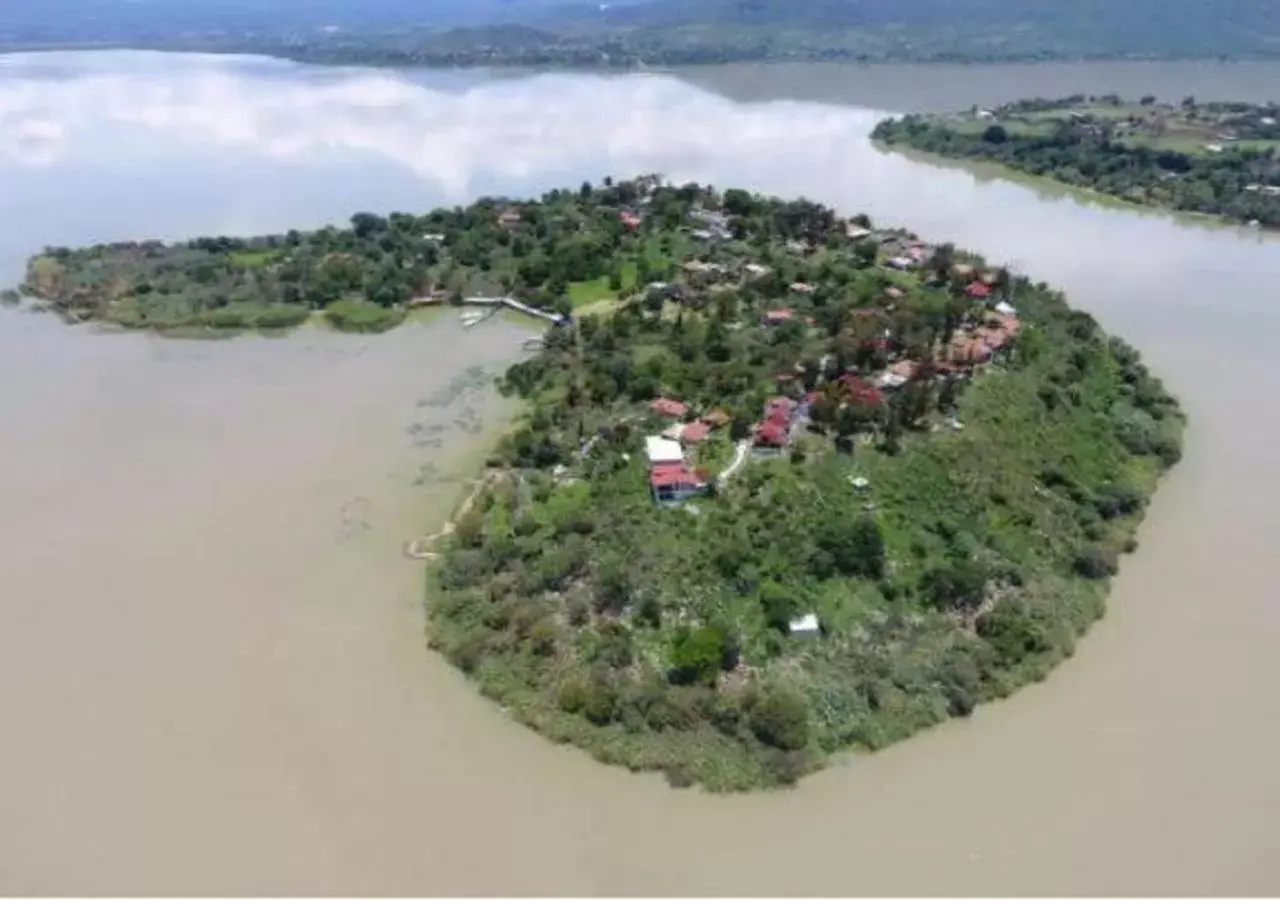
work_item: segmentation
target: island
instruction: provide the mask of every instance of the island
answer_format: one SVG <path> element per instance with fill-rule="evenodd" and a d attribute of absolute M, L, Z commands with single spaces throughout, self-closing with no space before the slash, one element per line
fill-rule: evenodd
<path fill-rule="evenodd" d="M 873 132 L 873 139 L 885 145 L 904 147 L 953 159 L 988 161 L 1022 172 L 1141 205 L 1216 217 L 1233 223 L 1273 229 L 1280 225 L 1280 103 L 1200 102 L 1188 96 L 1176 104 L 1161 103 L 1151 94 L 1129 103 L 1115 95 L 1095 96 L 1076 95 L 1057 100 L 1027 99 L 991 109 L 977 108 L 946 115 L 912 115 L 880 121 Z"/>
<path fill-rule="evenodd" d="M 425 214 L 355 215 L 349 227 L 273 236 L 52 248 L 32 259 L 24 290 L 73 320 L 103 320 L 130 327 L 278 328 L 321 315 L 341 327 L 390 328 L 419 302 L 461 305 L 496 293 L 549 320 L 534 352 L 507 370 L 499 386 L 522 406 L 445 527 L 405 548 L 427 564 L 427 640 L 517 721 L 612 764 L 664 774 L 672 784 L 732 792 L 790 784 L 844 753 L 873 751 L 1046 676 L 1104 611 L 1107 591 L 1162 474 L 1179 460 L 1185 414 L 1134 350 L 1048 286 L 960 249 L 811 202 L 645 177 L 549 192 L 536 200 L 493 198 Z"/>

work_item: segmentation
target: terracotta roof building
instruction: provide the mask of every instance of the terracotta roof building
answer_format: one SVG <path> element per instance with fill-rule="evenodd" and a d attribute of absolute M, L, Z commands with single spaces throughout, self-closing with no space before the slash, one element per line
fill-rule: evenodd
<path fill-rule="evenodd" d="M 682 418 L 687 414 L 688 410 L 687 406 L 681 402 L 671 398 L 661 397 L 651 401 L 650 408 L 653 413 L 660 416 L 671 418 Z"/>

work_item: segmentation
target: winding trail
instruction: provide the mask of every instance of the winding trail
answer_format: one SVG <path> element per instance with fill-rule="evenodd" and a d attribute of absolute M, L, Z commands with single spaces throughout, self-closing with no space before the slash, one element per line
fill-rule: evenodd
<path fill-rule="evenodd" d="M 735 456 L 728 466 L 717 476 L 717 483 L 721 484 L 727 481 L 737 474 L 737 473 L 747 461 L 750 448 L 750 439 L 745 439 L 738 442 L 735 448 Z"/>
<path fill-rule="evenodd" d="M 457 522 L 467 515 L 483 490 L 505 477 L 505 472 L 488 472 L 473 482 L 473 487 L 452 516 L 439 531 L 406 542 L 404 550 L 408 557 L 417 560 L 425 560 L 439 558 L 439 552 L 428 548 L 434 546 L 436 542 L 452 534 L 456 529 Z"/>

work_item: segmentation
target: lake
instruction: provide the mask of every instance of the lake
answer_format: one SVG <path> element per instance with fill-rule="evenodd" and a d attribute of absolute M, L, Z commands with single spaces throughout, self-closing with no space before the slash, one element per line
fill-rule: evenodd
<path fill-rule="evenodd" d="M 813 198 L 979 250 L 1056 285 L 1143 351 L 1192 415 L 1185 459 L 1162 490 L 1115 587 L 1108 615 L 1046 682 L 875 756 L 853 758 L 785 793 L 714 798 L 606 767 L 515 725 L 423 646 L 421 566 L 403 558 L 402 542 L 439 524 L 507 408 L 487 386 L 529 332 L 498 320 L 464 331 L 450 313 L 373 338 L 307 330 L 290 337 L 188 342 L 65 327 L 47 315 L 2 310 L 0 318 L 0 722 L 0 892 L 24 894 L 1076 894 L 1248 894 L 1280 891 L 1277 742 L 1280 737 L 1279 481 L 1277 474 L 1280 241 L 1111 207 L 877 151 L 866 138 L 879 113 L 1083 91 L 1260 99 L 1280 81 L 1280 66 L 1195 64 L 1014 67 L 739 67 L 650 75 L 423 73 L 313 68 L 260 59 L 108 53 L 0 56 L 0 283 L 19 279 L 25 255 L 47 244 L 298 228 L 343 221 L 354 211 L 414 210 L 646 172 Z"/>

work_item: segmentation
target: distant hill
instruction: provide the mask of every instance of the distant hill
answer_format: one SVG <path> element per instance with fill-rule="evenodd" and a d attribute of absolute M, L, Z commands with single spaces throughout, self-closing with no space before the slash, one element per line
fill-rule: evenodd
<path fill-rule="evenodd" d="M 683 28 L 712 25 L 737 29 L 812 30 L 842 29 L 880 35 L 903 46 L 951 44 L 955 51 L 986 49 L 993 53 L 1074 55 L 1195 56 L 1280 54 L 1280 3 L 1275 0 L 927 0 L 651 0 L 647 3 L 608 9 L 601 14 L 602 23 L 625 28 Z"/>
<path fill-rule="evenodd" d="M 981 61 L 1094 58 L 1280 58 L 1280 0 L 723 0 L 260 0 L 0 0 L 0 47 L 102 45 L 259 52 L 319 62 L 459 66 L 543 65 L 620 67 L 770 60 Z"/>
<path fill-rule="evenodd" d="M 109 41 L 240 34 L 282 34 L 334 26 L 357 31 L 378 31 L 411 27 L 443 28 L 482 25 L 500 21 L 553 18 L 562 14 L 581 17 L 599 8 L 592 0 L 0 0 L 0 43 L 56 41 Z"/>

